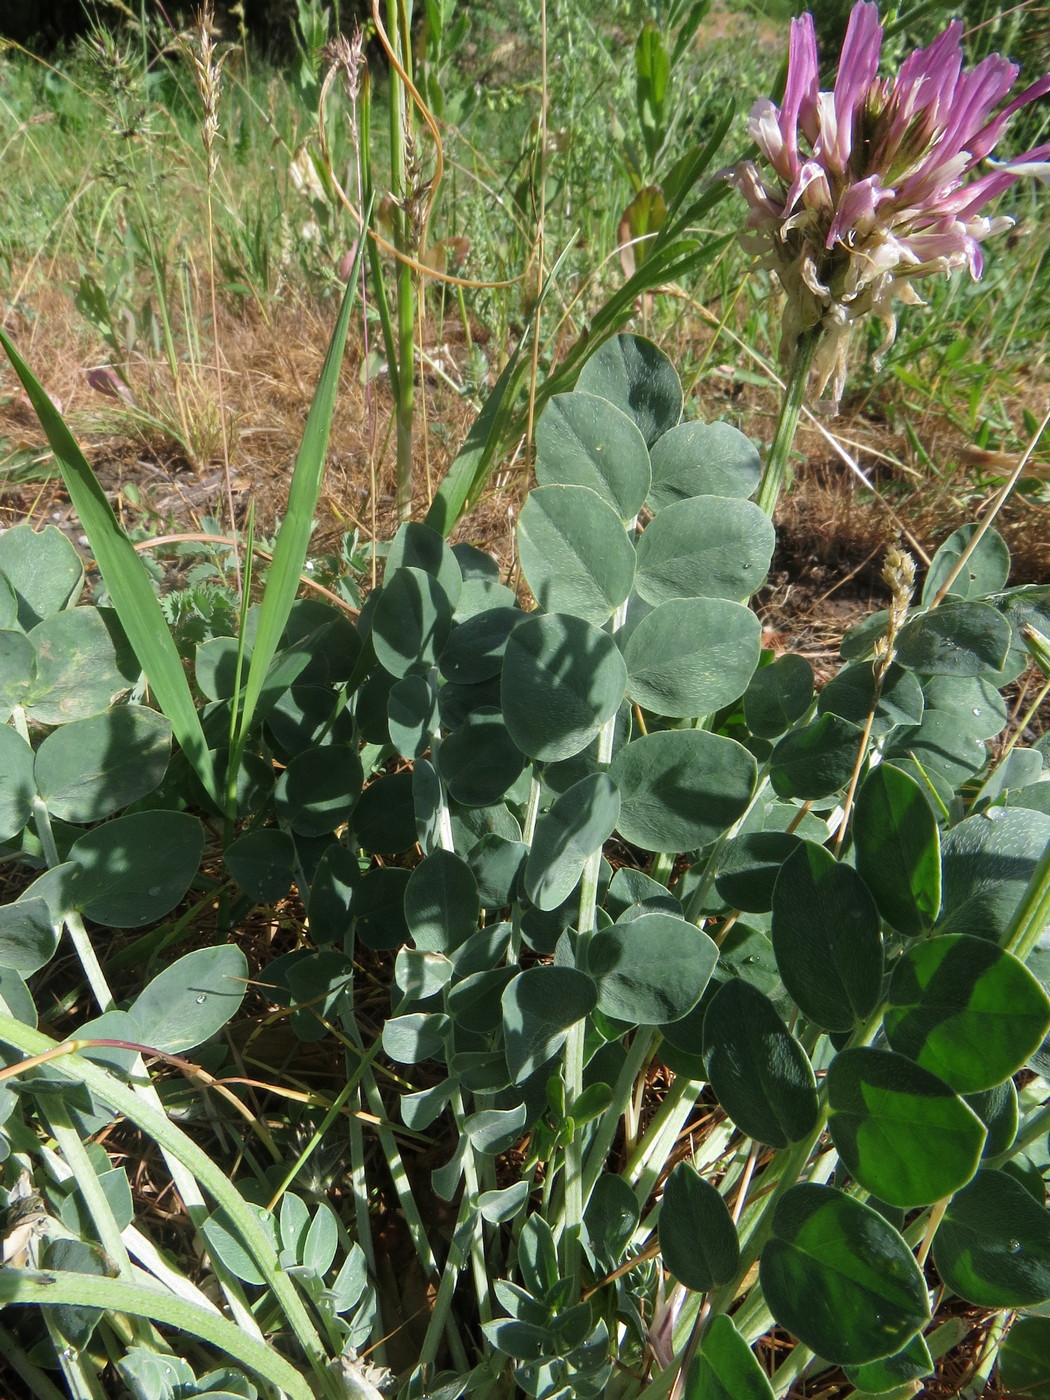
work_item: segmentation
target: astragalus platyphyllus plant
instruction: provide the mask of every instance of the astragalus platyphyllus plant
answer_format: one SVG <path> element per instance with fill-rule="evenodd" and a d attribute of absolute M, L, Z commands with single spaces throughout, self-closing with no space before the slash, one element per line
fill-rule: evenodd
<path fill-rule="evenodd" d="M 751 207 L 742 241 L 776 274 L 786 294 L 780 354 L 806 376 L 814 364 L 819 387 L 837 404 L 844 386 L 849 340 L 854 323 L 870 312 L 885 322 L 889 342 L 895 333 L 894 299 L 917 304 L 916 279 L 965 267 L 976 280 L 982 274 L 982 240 L 1010 226 L 1010 218 L 985 215 L 986 206 L 1023 174 L 1050 179 L 1050 143 L 981 171 L 1016 111 L 1050 91 L 1050 76 L 1042 78 L 1001 108 L 1017 79 L 1019 67 L 998 54 L 989 55 L 971 71 L 963 70 L 962 23 L 954 20 L 927 48 L 912 51 L 893 78 L 878 75 L 883 33 L 876 4 L 861 0 L 852 9 L 833 91 L 820 91 L 815 27 L 810 13 L 792 20 L 786 89 L 780 106 L 763 97 L 753 106 L 748 126 L 769 170 L 750 160 L 737 165 L 730 176 Z"/>

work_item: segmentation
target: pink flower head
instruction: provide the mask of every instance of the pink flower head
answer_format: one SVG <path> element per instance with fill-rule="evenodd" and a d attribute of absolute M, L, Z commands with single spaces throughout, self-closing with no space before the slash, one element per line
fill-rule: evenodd
<path fill-rule="evenodd" d="M 964 73 L 960 21 L 953 21 L 928 47 L 910 53 L 894 79 L 878 78 L 882 31 L 875 3 L 858 0 L 851 13 L 833 92 L 820 91 L 814 22 L 808 13 L 792 21 L 786 89 L 780 107 L 764 97 L 754 104 L 749 121 L 749 132 L 774 174 L 767 180 L 753 161 L 743 162 L 729 175 L 750 206 L 742 241 L 775 271 L 788 297 L 780 352 L 788 360 L 800 334 L 819 326 L 822 333 L 816 361 L 821 391 L 829 384 L 836 403 L 843 389 L 849 336 L 854 322 L 871 311 L 886 324 L 888 346 L 896 330 L 892 299 L 919 303 L 912 283 L 921 276 L 965 266 L 976 279 L 983 267 L 980 242 L 1013 222 L 982 215 L 984 206 L 1025 174 L 1050 184 L 1050 143 L 975 175 L 1019 109 L 1050 92 L 1050 76 L 1041 79 L 1000 110 L 1017 77 L 1019 68 L 996 53 Z"/>

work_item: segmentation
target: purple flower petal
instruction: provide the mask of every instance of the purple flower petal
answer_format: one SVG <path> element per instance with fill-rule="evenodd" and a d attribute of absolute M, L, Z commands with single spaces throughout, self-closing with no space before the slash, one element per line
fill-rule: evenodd
<path fill-rule="evenodd" d="M 807 12 L 791 22 L 787 81 L 781 111 L 781 130 L 785 144 L 793 154 L 796 171 L 798 166 L 797 135 L 799 125 L 811 143 L 815 137 L 816 105 L 819 88 L 818 60 L 813 16 Z"/>
<path fill-rule="evenodd" d="M 868 232 L 875 221 L 878 207 L 893 197 L 893 191 L 882 189 L 879 175 L 875 175 L 848 187 L 840 200 L 824 245 L 830 250 L 836 242 L 846 242 L 848 234 L 852 231 Z"/>
<path fill-rule="evenodd" d="M 860 0 L 852 9 L 840 59 L 834 92 L 836 128 L 835 138 L 827 154 L 836 173 L 844 173 L 852 150 L 854 123 L 865 105 L 870 88 L 877 75 L 882 34 L 877 5 L 867 0 Z"/>
<path fill-rule="evenodd" d="M 981 130 L 970 146 L 975 162 L 983 159 L 991 152 L 1004 130 L 1011 116 L 1020 109 L 1050 92 L 1050 74 L 1029 87 Z"/>
<path fill-rule="evenodd" d="M 785 201 L 785 211 L 791 212 L 803 201 L 809 208 L 822 206 L 830 210 L 832 206 L 831 192 L 825 169 L 818 160 L 810 160 L 803 164 L 788 191 Z"/>
<path fill-rule="evenodd" d="M 1050 76 L 1038 80 L 1004 106 L 1019 71 L 998 53 L 988 56 L 970 72 L 963 71 L 962 23 L 954 20 L 928 47 L 910 53 L 893 80 L 878 80 L 882 30 L 875 3 L 860 0 L 852 8 L 833 92 L 820 92 L 814 24 L 808 13 L 791 22 L 787 84 L 780 107 L 764 98 L 751 109 L 750 131 L 773 172 L 767 181 L 751 161 L 738 166 L 732 178 L 750 206 L 743 241 L 779 279 L 786 296 L 781 346 L 790 355 L 800 332 L 818 325 L 822 332 L 815 374 L 838 395 L 843 383 L 848 343 L 853 323 L 870 313 L 880 317 L 892 339 L 895 299 L 920 304 L 915 279 L 966 267 L 976 280 L 983 270 L 981 242 L 1010 226 L 1011 219 L 983 215 L 983 207 L 1025 175 L 1050 184 L 1050 142 L 976 175 L 1017 111 L 1050 93 Z"/>

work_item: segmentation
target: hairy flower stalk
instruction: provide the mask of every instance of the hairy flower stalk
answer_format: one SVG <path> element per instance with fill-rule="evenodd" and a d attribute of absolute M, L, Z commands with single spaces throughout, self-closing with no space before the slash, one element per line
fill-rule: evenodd
<path fill-rule="evenodd" d="M 1014 222 L 982 213 L 986 205 L 1024 174 L 1050 181 L 1050 142 L 979 173 L 1016 111 L 1050 91 L 1050 75 L 1039 80 L 998 111 L 1017 79 L 1019 67 L 994 53 L 969 72 L 963 71 L 962 22 L 955 21 L 926 48 L 911 52 L 893 79 L 878 78 L 882 31 L 876 4 L 861 0 L 853 7 L 832 92 L 819 90 L 817 47 L 811 14 L 792 20 L 786 88 L 780 107 L 765 97 L 754 104 L 749 121 L 750 132 L 771 171 L 764 174 L 753 160 L 741 163 L 728 175 L 750 208 L 742 241 L 778 278 L 786 295 L 780 351 L 794 378 L 815 369 L 819 388 L 837 406 L 844 386 L 850 336 L 855 323 L 870 312 L 886 325 L 886 349 L 895 335 L 894 299 L 922 305 L 913 283 L 921 277 L 965 267 L 976 280 L 983 269 L 981 242 Z"/>

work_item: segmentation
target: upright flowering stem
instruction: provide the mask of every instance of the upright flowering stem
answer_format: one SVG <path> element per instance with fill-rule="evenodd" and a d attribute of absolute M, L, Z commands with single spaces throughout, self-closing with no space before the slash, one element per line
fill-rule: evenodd
<path fill-rule="evenodd" d="M 975 281 L 982 275 L 982 241 L 1012 225 L 1009 217 L 990 217 L 981 211 L 1019 178 L 1033 176 L 1050 184 L 1050 142 L 1003 163 L 985 165 L 1016 112 L 1050 93 L 1050 75 L 1044 76 L 1003 107 L 1020 69 L 998 54 L 989 55 L 971 71 L 964 70 L 961 21 L 954 21 L 926 48 L 912 51 L 892 78 L 878 77 L 883 33 L 876 4 L 858 0 L 851 12 L 833 91 L 820 90 L 818 49 L 812 15 L 803 14 L 791 23 L 787 80 L 781 105 L 763 97 L 753 106 L 748 126 L 765 168 L 748 159 L 727 173 L 750 207 L 742 241 L 778 279 L 785 294 L 781 356 L 795 374 L 798 340 L 816 325 L 822 332 L 813 362 L 817 390 L 837 406 L 845 381 L 849 343 L 855 324 L 872 314 L 884 323 L 887 349 L 896 330 L 896 301 L 922 305 L 915 283 L 965 267 Z M 774 478 L 761 500 L 775 499 Z M 774 451 L 768 474 L 773 477 L 779 459 Z"/>
<path fill-rule="evenodd" d="M 790 363 L 784 395 L 773 440 L 765 463 L 756 498 L 758 506 L 772 519 L 785 480 L 788 460 L 794 439 L 800 414 L 805 402 L 808 380 L 821 333 L 819 325 L 803 332 L 797 339 Z"/>

